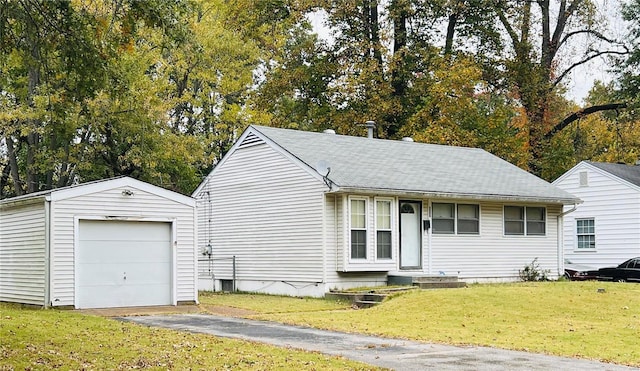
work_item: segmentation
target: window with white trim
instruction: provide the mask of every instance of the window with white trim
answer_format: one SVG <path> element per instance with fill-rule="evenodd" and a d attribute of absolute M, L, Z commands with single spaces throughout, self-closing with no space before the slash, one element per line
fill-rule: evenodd
<path fill-rule="evenodd" d="M 479 234 L 479 205 L 473 204 L 436 203 L 432 203 L 432 230 L 434 234 Z"/>
<path fill-rule="evenodd" d="M 367 199 L 355 199 L 350 199 L 350 235 L 351 259 L 367 259 L 366 249 L 367 250 Z"/>
<path fill-rule="evenodd" d="M 392 259 L 392 201 L 387 199 L 376 199 L 375 204 L 376 226 L 376 255 L 377 259 Z"/>
<path fill-rule="evenodd" d="M 479 205 L 469 204 L 457 204 L 457 234 L 479 234 Z"/>
<path fill-rule="evenodd" d="M 595 220 L 592 218 L 587 218 L 585 219 L 576 219 L 577 246 L 578 249 L 595 249 Z"/>
<path fill-rule="evenodd" d="M 542 207 L 516 206 L 504 206 L 503 214 L 504 222 L 504 235 L 535 235 L 544 236 L 546 233 L 546 208 Z"/>

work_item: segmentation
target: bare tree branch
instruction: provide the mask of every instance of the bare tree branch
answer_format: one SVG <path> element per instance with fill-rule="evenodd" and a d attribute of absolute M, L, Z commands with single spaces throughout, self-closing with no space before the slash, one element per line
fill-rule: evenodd
<path fill-rule="evenodd" d="M 549 140 L 555 136 L 555 134 L 562 130 L 566 127 L 571 123 L 581 118 L 590 114 L 602 111 L 609 110 L 613 110 L 622 109 L 627 107 L 627 103 L 623 102 L 621 103 L 612 103 L 587 107 L 571 114 L 564 119 L 553 127 L 549 132 L 544 135 L 544 140 Z"/>
<path fill-rule="evenodd" d="M 582 60 L 575 63 L 570 66 L 565 70 L 552 82 L 552 86 L 556 86 L 575 68 L 590 61 L 591 60 L 599 56 L 607 54 L 614 54 L 623 55 L 628 54 L 628 52 L 612 51 L 601 51 L 589 56 Z"/>

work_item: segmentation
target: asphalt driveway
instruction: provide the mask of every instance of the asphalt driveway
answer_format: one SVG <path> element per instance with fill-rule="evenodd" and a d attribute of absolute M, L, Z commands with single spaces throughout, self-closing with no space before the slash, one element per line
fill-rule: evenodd
<path fill-rule="evenodd" d="M 160 315 L 129 317 L 118 317 L 121 321 L 133 322 L 149 326 L 170 328 L 175 330 L 209 334 L 221 337 L 240 339 L 271 344 L 277 346 L 301 349 L 339 356 L 376 366 L 400 370 L 536 370 L 640 370 L 640 369 L 585 360 L 475 346 L 463 347 L 451 346 L 328 331 L 304 327 L 283 325 L 279 323 L 201 314 L 183 314 L 179 315 Z"/>

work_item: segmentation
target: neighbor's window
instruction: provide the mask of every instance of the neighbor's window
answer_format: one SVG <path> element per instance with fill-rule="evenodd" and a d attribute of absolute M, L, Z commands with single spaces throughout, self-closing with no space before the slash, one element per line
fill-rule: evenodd
<path fill-rule="evenodd" d="M 595 249 L 595 222 L 593 218 L 589 219 L 576 219 L 577 243 L 577 249 Z"/>
<path fill-rule="evenodd" d="M 432 232 L 435 234 L 455 234 L 455 204 L 451 203 L 432 203 L 432 218 L 433 228 Z"/>
<path fill-rule="evenodd" d="M 376 200 L 376 207 L 375 211 L 376 215 L 376 235 L 377 257 L 379 259 L 392 259 L 392 248 L 391 239 L 392 233 L 391 228 L 392 224 L 391 219 L 392 214 L 391 209 L 392 204 L 390 200 Z"/>
<path fill-rule="evenodd" d="M 504 235 L 545 235 L 546 231 L 546 209 L 543 207 L 506 206 L 504 208 Z"/>
<path fill-rule="evenodd" d="M 432 203 L 433 234 L 479 234 L 479 205 L 467 204 L 441 203 Z"/>
<path fill-rule="evenodd" d="M 457 234 L 479 234 L 479 205 L 467 204 L 457 204 Z"/>
<path fill-rule="evenodd" d="M 365 199 L 350 199 L 350 209 L 351 251 L 351 259 L 366 259 L 366 248 L 367 244 L 366 241 L 367 227 L 366 220 L 367 222 L 366 204 L 367 204 Z"/>

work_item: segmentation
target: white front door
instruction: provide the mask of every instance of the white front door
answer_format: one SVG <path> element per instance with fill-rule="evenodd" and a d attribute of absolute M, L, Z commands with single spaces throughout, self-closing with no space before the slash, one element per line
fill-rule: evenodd
<path fill-rule="evenodd" d="M 400 201 L 400 269 L 417 269 L 421 268 L 421 252 L 422 248 L 421 237 L 421 201 Z"/>
<path fill-rule="evenodd" d="M 79 239 L 76 259 L 77 269 L 76 283 L 77 308 L 90 308 L 167 305 L 172 303 L 171 287 L 172 275 L 171 224 L 160 222 L 142 222 L 82 220 L 79 223 Z"/>

